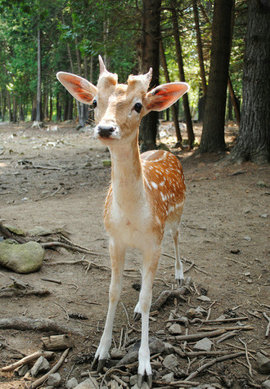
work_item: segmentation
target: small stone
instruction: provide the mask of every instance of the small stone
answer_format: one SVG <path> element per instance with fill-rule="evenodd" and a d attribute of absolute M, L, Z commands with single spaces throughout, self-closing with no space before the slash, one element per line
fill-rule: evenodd
<path fill-rule="evenodd" d="M 149 342 L 150 355 L 151 354 L 153 354 L 162 353 L 164 350 L 165 349 L 164 342 L 159 339 L 154 337 L 150 337 Z"/>
<path fill-rule="evenodd" d="M 55 374 L 50 374 L 48 378 L 46 383 L 50 386 L 56 387 L 59 386 L 59 385 L 61 381 L 61 377 L 59 373 L 53 373 Z"/>
<path fill-rule="evenodd" d="M 263 218 L 267 218 L 268 216 L 268 214 L 264 213 L 266 214 L 261 214 L 260 217 Z"/>
<path fill-rule="evenodd" d="M 78 382 L 76 378 L 74 377 L 73 377 L 67 381 L 66 385 L 66 389 L 74 389 L 78 384 Z"/>
<path fill-rule="evenodd" d="M 40 356 L 35 363 L 31 369 L 31 374 L 33 377 L 37 376 L 37 374 L 41 372 L 45 372 L 49 370 L 50 368 L 49 361 L 42 356 Z"/>
<path fill-rule="evenodd" d="M 168 331 L 168 332 L 173 335 L 180 335 L 182 332 L 181 326 L 177 323 L 172 324 L 169 328 Z"/>
<path fill-rule="evenodd" d="M 134 375 L 130 377 L 130 385 L 132 386 L 136 385 L 137 381 L 137 375 Z"/>
<path fill-rule="evenodd" d="M 251 241 L 251 237 L 249 236 L 244 236 L 244 238 L 243 239 L 247 241 Z"/>
<path fill-rule="evenodd" d="M 99 388 L 99 386 L 96 380 L 94 379 L 96 378 L 91 377 L 91 379 L 89 378 L 77 385 L 74 389 L 95 389 Z"/>
<path fill-rule="evenodd" d="M 119 349 L 115 348 L 113 348 L 110 352 L 111 359 L 121 359 L 126 355 L 126 351 L 124 350 Z"/>
<path fill-rule="evenodd" d="M 213 343 L 209 338 L 205 337 L 199 341 L 194 345 L 194 349 L 202 351 L 210 351 L 212 347 Z"/>
<path fill-rule="evenodd" d="M 263 355 L 263 354 L 259 352 L 255 355 L 257 356 L 256 360 L 258 369 L 259 372 L 263 374 L 269 374 L 270 372 L 270 359 Z"/>
<path fill-rule="evenodd" d="M 171 354 L 166 356 L 163 362 L 164 367 L 170 370 L 172 370 L 179 365 L 179 363 L 177 357 L 173 354 Z"/>
<path fill-rule="evenodd" d="M 24 376 L 27 372 L 29 369 L 29 368 L 28 364 L 24 364 L 26 365 L 21 366 L 14 371 L 14 374 L 20 377 Z"/>
<path fill-rule="evenodd" d="M 164 382 L 169 383 L 173 381 L 174 379 L 174 373 L 172 372 L 170 373 L 169 373 L 165 375 L 162 377 L 162 381 L 166 381 Z"/>
<path fill-rule="evenodd" d="M 210 302 L 211 300 L 208 296 L 202 295 L 196 298 L 199 300 L 205 302 Z"/>
<path fill-rule="evenodd" d="M 267 380 L 262 383 L 262 388 L 265 389 L 270 389 L 270 380 Z"/>
<path fill-rule="evenodd" d="M 164 342 L 164 346 L 165 346 L 164 352 L 167 354 L 171 354 L 174 353 L 175 349 L 174 350 L 174 346 L 167 342 Z"/>

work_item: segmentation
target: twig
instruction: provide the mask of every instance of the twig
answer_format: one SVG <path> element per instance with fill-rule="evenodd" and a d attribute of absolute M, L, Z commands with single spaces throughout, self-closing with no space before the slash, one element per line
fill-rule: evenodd
<path fill-rule="evenodd" d="M 66 316 L 66 320 L 69 321 L 69 315 L 66 309 L 58 303 L 56 302 L 54 302 L 52 303 L 58 306 L 64 311 Z"/>
<path fill-rule="evenodd" d="M 99 256 L 103 256 L 103 254 L 91 251 L 85 248 L 83 248 L 77 245 L 71 244 L 66 243 L 58 241 L 53 241 L 51 242 L 47 242 L 41 243 L 42 247 L 46 249 L 47 248 L 58 247 L 62 247 L 71 250 L 87 254 L 92 255 Z"/>
<path fill-rule="evenodd" d="M 239 317 L 232 318 L 218 319 L 214 319 L 210 320 L 206 318 L 205 320 L 202 320 L 202 323 L 208 324 L 225 323 L 241 321 L 248 320 L 248 317 L 246 316 L 241 316 Z"/>
<path fill-rule="evenodd" d="M 4 367 L 1 370 L 5 372 L 11 371 L 14 370 L 22 365 L 39 358 L 40 356 L 44 356 L 46 358 L 51 358 L 54 354 L 53 352 L 49 351 L 38 351 L 25 357 L 14 363 Z"/>
<path fill-rule="evenodd" d="M 50 262 L 45 262 L 45 264 L 50 266 L 61 265 L 72 265 L 86 263 L 89 265 L 89 261 L 88 261 L 84 259 L 80 260 L 72 261 L 68 261 Z M 106 270 L 110 271 L 110 268 L 104 265 L 99 265 L 92 262 L 91 261 L 91 265 L 97 269 Z"/>
<path fill-rule="evenodd" d="M 54 283 L 58 284 L 62 284 L 63 283 L 59 280 L 48 278 L 41 278 L 41 280 Z"/>
<path fill-rule="evenodd" d="M 199 374 L 204 370 L 213 365 L 219 362 L 221 362 L 230 359 L 236 358 L 240 356 L 245 355 L 245 352 L 237 352 L 239 353 L 235 353 L 222 356 L 214 359 L 199 367 L 187 377 L 184 381 L 189 381 L 196 377 Z"/>
<path fill-rule="evenodd" d="M 221 335 L 225 333 L 226 331 L 226 329 L 222 328 L 214 331 L 197 333 L 193 334 L 184 335 L 180 335 L 173 337 L 169 337 L 169 339 L 173 339 L 178 341 L 182 341 L 186 340 L 189 341 L 198 340 L 203 338 L 207 336 L 208 337 L 213 337 Z"/>
<path fill-rule="evenodd" d="M 232 331 L 230 332 L 229 332 L 221 336 L 216 342 L 218 344 L 232 337 L 236 336 L 238 332 L 236 331 Z"/>
<path fill-rule="evenodd" d="M 44 381 L 46 381 L 50 374 L 52 374 L 58 370 L 64 361 L 67 356 L 70 349 L 69 348 L 65 350 L 58 361 L 53 367 L 52 369 L 51 369 L 44 375 L 35 381 L 30 385 L 30 389 L 34 389 L 41 385 Z"/>
<path fill-rule="evenodd" d="M 247 345 L 240 337 L 239 340 L 243 345 L 245 349 L 245 353 L 246 359 L 248 366 L 249 374 L 252 378 L 253 376 L 252 369 L 249 358 L 248 353 Z"/>
<path fill-rule="evenodd" d="M 178 381 L 168 382 L 160 380 L 154 380 L 153 383 L 157 385 L 162 385 L 166 387 L 169 386 L 175 387 L 177 388 L 182 387 L 195 386 L 199 385 L 199 382 L 187 381 L 180 380 Z"/>
<path fill-rule="evenodd" d="M 254 327 L 252 326 L 247 325 L 245 326 L 238 326 L 222 327 L 202 327 L 201 330 L 206 332 L 209 331 L 216 330 L 221 328 L 227 331 L 242 330 L 246 331 L 250 330 L 254 330 Z"/>
<path fill-rule="evenodd" d="M 267 321 L 268 319 L 268 323 L 265 334 L 265 337 L 268 337 L 270 332 L 270 317 L 264 312 L 263 311 L 263 316 L 264 316 Z"/>

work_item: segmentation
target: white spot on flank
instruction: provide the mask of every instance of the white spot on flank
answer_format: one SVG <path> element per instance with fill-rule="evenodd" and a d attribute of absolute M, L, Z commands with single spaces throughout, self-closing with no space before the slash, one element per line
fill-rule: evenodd
<path fill-rule="evenodd" d="M 151 184 L 154 189 L 157 189 L 158 187 L 158 185 L 154 182 L 152 180 Z"/>
<path fill-rule="evenodd" d="M 165 195 L 161 192 L 160 193 L 161 197 L 164 202 L 167 200 L 167 196 Z"/>
<path fill-rule="evenodd" d="M 161 225 L 161 222 L 158 216 L 155 216 L 155 218 L 158 224 Z"/>

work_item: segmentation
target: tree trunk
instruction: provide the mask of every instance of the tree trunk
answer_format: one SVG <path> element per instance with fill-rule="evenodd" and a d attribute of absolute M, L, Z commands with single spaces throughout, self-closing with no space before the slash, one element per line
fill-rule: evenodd
<path fill-rule="evenodd" d="M 178 65 L 180 81 L 185 82 L 184 66 L 183 64 L 182 49 L 180 39 L 178 23 L 177 13 L 175 5 L 175 0 L 171 0 L 171 7 L 173 27 L 173 33 L 175 41 L 177 61 Z M 194 135 L 192 122 L 189 104 L 188 94 L 184 94 L 182 98 L 183 99 L 183 103 L 187 128 L 188 138 L 189 147 L 193 149 L 194 139 Z"/>
<path fill-rule="evenodd" d="M 202 87 L 204 97 L 206 95 L 207 87 L 206 77 L 204 64 L 203 51 L 203 47 L 202 43 L 200 27 L 199 18 L 199 14 L 197 4 L 197 0 L 193 0 L 193 9 L 195 26 L 196 32 L 197 43 L 197 47 L 199 62 Z"/>
<path fill-rule="evenodd" d="M 228 78 L 228 84 L 230 96 L 231 102 L 234 110 L 236 122 L 238 126 L 240 123 L 240 107 L 239 100 L 236 96 L 234 91 L 230 76 Z"/>
<path fill-rule="evenodd" d="M 210 67 L 209 81 L 206 98 L 205 107 L 203 128 L 200 149 L 201 152 L 215 152 L 225 150 L 224 130 L 225 120 L 226 94 L 231 43 L 231 28 L 233 4 L 234 0 L 215 0 L 212 30 L 212 41 Z"/>
<path fill-rule="evenodd" d="M 161 0 L 143 0 L 143 16 L 142 25 L 143 32 L 141 50 L 142 48 L 142 72 L 147 73 L 152 66 L 153 72 L 152 80 L 150 84 L 151 89 L 159 84 L 159 51 L 160 29 L 160 22 Z M 141 150 L 144 151 L 156 148 L 156 140 L 158 124 L 158 112 L 152 111 L 143 118 L 140 129 Z"/>
<path fill-rule="evenodd" d="M 232 159 L 241 161 L 250 160 L 259 163 L 270 162 L 270 133 L 269 128 L 270 124 L 270 75 L 269 71 L 270 57 L 270 8 L 264 0 L 249 0 L 248 19 L 243 78 L 243 100 L 239 134 L 236 145 L 232 152 Z"/>
<path fill-rule="evenodd" d="M 36 116 L 35 120 L 39 122 L 41 121 L 41 52 L 40 33 L 40 28 L 38 25 L 37 38 L 37 101 L 36 112 Z"/>
<path fill-rule="evenodd" d="M 172 110 L 173 121 L 174 123 L 176 133 L 177 141 L 177 146 L 181 147 L 182 149 L 182 138 L 179 125 L 177 108 L 176 104 L 173 104 L 171 108 Z M 162 66 L 164 71 L 165 79 L 167 83 L 170 83 L 170 79 L 167 65 L 166 58 L 163 45 L 162 39 L 160 39 L 160 55 Z M 167 110 L 168 114 L 169 117 L 169 110 Z"/>

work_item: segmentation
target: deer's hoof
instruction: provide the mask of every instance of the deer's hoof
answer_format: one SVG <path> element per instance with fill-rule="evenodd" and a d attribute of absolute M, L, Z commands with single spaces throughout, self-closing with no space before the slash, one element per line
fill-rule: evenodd
<path fill-rule="evenodd" d="M 134 316 L 133 317 L 134 321 L 139 321 L 141 318 L 141 313 L 137 312 L 134 312 Z"/>
<path fill-rule="evenodd" d="M 95 370 L 99 373 L 103 371 L 103 367 L 105 366 L 106 360 L 107 359 L 101 359 L 95 358 L 91 366 L 91 369 L 94 370 Z"/>
<path fill-rule="evenodd" d="M 141 388 L 144 382 L 148 383 L 147 384 L 149 388 L 152 388 L 152 375 L 144 375 L 144 376 L 140 374 L 138 374 L 137 383 L 138 388 Z M 146 377 L 146 381 L 145 380 Z"/>

